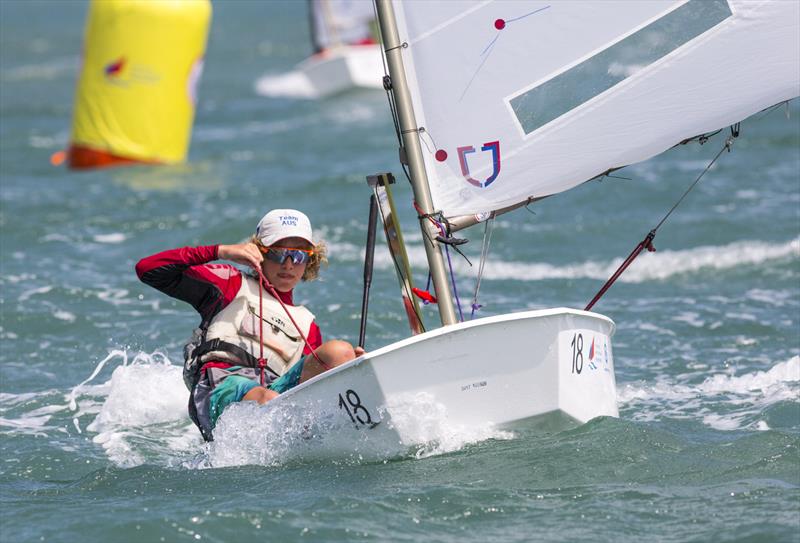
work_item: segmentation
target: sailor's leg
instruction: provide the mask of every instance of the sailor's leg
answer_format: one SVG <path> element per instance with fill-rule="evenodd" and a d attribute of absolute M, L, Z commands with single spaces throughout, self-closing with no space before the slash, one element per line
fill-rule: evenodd
<path fill-rule="evenodd" d="M 315 351 L 317 355 L 329 368 L 323 367 L 316 359 L 313 355 L 306 356 L 303 363 L 303 370 L 299 382 L 303 382 L 325 371 L 330 368 L 336 367 L 356 358 L 356 354 L 351 344 L 345 341 L 339 340 L 331 340 L 324 343 L 318 348 Z"/>
<path fill-rule="evenodd" d="M 278 393 L 261 387 L 253 380 L 240 375 L 230 375 L 214 388 L 208 399 L 208 414 L 211 424 L 211 429 L 215 426 L 218 418 L 228 405 L 244 400 L 252 400 L 262 404 L 278 396 Z"/>
<path fill-rule="evenodd" d="M 274 399 L 275 397 L 279 396 L 279 393 L 265 388 L 260 386 L 257 386 L 253 388 L 242 397 L 242 400 L 246 400 L 255 401 L 260 404 L 264 404 L 270 400 Z"/>

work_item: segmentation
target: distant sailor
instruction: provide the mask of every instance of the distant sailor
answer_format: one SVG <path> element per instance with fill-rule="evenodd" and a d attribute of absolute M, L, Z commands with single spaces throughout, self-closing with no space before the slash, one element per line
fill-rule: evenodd
<path fill-rule="evenodd" d="M 275 209 L 263 217 L 250 241 L 240 244 L 187 247 L 165 251 L 142 259 L 136 266 L 136 272 L 143 282 L 173 297 L 190 303 L 201 315 L 201 324 L 185 348 L 184 380 L 190 391 L 189 414 L 207 441 L 213 440 L 212 428 L 227 405 L 243 400 L 249 400 L 264 404 L 300 383 L 363 354 L 363 349 L 340 340 L 324 341 L 313 314 L 307 308 L 293 304 L 293 289 L 300 282 L 316 279 L 322 263 L 326 262 L 326 248 L 323 242 L 314 245 L 310 221 L 304 213 L 290 209 Z M 231 261 L 254 268 L 256 276 L 245 275 L 231 265 L 208 263 L 219 259 Z M 268 283 L 259 284 L 259 269 Z M 267 292 L 270 284 L 280 300 Z"/>

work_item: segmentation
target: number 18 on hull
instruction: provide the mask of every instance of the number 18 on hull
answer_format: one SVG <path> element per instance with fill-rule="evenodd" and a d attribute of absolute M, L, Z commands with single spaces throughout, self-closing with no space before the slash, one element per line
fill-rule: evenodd
<path fill-rule="evenodd" d="M 374 351 L 297 387 L 284 395 L 319 420 L 335 420 L 337 431 L 346 428 L 370 434 L 369 439 L 412 446 L 420 440 L 420 419 L 430 415 L 440 427 L 469 428 L 477 425 L 502 426 L 540 416 L 559 413 L 581 424 L 597 416 L 618 416 L 611 339 L 615 326 L 610 319 L 596 313 L 560 308 L 525 312 L 479 319 L 427 332 Z"/>

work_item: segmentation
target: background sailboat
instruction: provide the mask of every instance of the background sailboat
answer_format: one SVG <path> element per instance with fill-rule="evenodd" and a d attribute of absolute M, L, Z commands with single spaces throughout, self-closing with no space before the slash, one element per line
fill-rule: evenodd
<path fill-rule="evenodd" d="M 295 67 L 294 71 L 280 76 L 264 76 L 256 82 L 256 91 L 265 96 L 292 95 L 313 98 L 320 98 L 356 88 L 369 88 L 378 89 L 382 87 L 381 78 L 383 74 L 380 49 L 377 43 L 374 9 L 371 2 L 363 0 L 308 0 L 308 6 L 313 54 Z"/>

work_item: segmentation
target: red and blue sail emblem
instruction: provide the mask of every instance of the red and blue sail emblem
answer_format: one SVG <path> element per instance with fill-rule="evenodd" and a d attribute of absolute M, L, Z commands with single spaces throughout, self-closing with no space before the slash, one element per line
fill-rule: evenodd
<path fill-rule="evenodd" d="M 483 152 L 490 151 L 492 154 L 492 163 L 493 167 L 491 175 L 482 181 L 471 177 L 467 156 L 468 155 L 476 152 L 474 146 L 465 146 L 457 148 L 460 167 L 464 178 L 471 184 L 477 187 L 484 188 L 488 187 L 497 177 L 500 172 L 501 165 L 499 141 L 484 143 L 480 150 Z"/>

